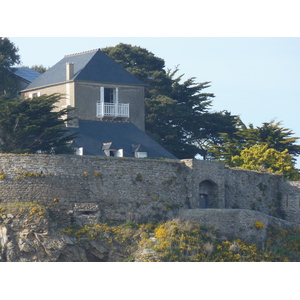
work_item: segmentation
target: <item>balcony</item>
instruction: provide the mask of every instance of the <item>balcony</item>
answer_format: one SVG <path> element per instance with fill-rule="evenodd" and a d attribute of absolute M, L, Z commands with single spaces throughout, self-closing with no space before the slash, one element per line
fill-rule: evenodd
<path fill-rule="evenodd" d="M 125 118 L 129 118 L 129 103 L 114 103 L 98 102 L 97 105 L 97 117 L 102 119 L 102 118 L 106 117 L 119 118 L 117 117 Z"/>

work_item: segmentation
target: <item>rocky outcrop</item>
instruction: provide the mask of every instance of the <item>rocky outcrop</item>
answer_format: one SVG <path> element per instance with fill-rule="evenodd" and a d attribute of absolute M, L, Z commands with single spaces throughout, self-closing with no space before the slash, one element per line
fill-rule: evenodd
<path fill-rule="evenodd" d="M 26 204 L 25 208 L 21 206 L 13 207 L 13 213 L 0 213 L 0 262 L 83 262 L 106 261 L 121 261 L 126 259 L 125 251 L 122 247 L 118 247 L 113 243 L 108 243 L 107 241 L 95 240 L 82 236 L 79 238 L 66 233 L 66 228 L 51 215 L 50 211 L 36 204 Z"/>

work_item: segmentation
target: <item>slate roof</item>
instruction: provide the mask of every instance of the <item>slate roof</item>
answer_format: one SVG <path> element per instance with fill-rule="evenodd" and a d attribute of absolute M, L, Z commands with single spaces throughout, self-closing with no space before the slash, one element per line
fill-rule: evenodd
<path fill-rule="evenodd" d="M 178 159 L 146 134 L 135 126 L 134 123 L 118 122 L 83 121 L 79 121 L 79 128 L 74 128 L 68 127 L 69 133 L 78 133 L 78 137 L 73 142 L 73 146 L 78 148 L 83 146 L 83 155 L 100 156 L 105 156 L 103 149 L 103 143 L 112 143 L 110 149 L 123 149 L 123 153 L 124 157 L 134 157 L 134 151 L 138 146 L 140 151 L 144 151 L 148 152 L 148 157 Z"/>
<path fill-rule="evenodd" d="M 66 56 L 30 84 L 28 86 L 25 90 L 36 88 L 66 81 L 66 62 L 74 63 L 74 76 L 70 80 L 79 81 L 88 81 L 106 83 L 128 84 L 141 85 L 145 85 L 141 81 L 134 76 L 113 60 L 108 56 L 98 49 L 96 50 Z"/>
<path fill-rule="evenodd" d="M 16 76 L 20 78 L 29 83 L 33 81 L 40 76 L 42 74 L 32 69 L 28 68 L 10 68 L 10 72 L 14 74 Z"/>

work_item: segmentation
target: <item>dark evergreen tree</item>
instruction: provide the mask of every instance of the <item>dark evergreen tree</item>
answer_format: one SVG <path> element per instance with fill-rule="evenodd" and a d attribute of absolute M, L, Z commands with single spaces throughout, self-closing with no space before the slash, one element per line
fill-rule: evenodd
<path fill-rule="evenodd" d="M 55 110 L 55 105 L 60 99 L 60 94 L 53 94 L 49 96 L 45 95 L 22 101 L 18 98 L 12 99 L 4 96 L 0 97 L 0 152 L 9 153 L 35 153 L 39 152 L 46 153 L 73 153 L 70 143 L 73 139 L 75 135 L 69 135 L 67 130 L 64 125 L 68 118 L 63 119 L 69 111 L 69 109 L 63 109 L 59 111 Z"/>
<path fill-rule="evenodd" d="M 267 145 L 267 149 L 273 149 L 279 152 L 283 152 L 286 150 L 294 158 L 293 160 L 295 163 L 295 157 L 300 154 L 300 146 L 296 143 L 299 138 L 293 136 L 294 134 L 291 129 L 285 128 L 283 127 L 281 122 L 276 123 L 273 121 L 269 122 L 265 122 L 260 126 L 255 127 L 251 123 L 247 126 L 239 119 L 237 119 L 236 126 L 236 130 L 230 134 L 228 133 L 221 134 L 221 140 L 217 143 L 212 143 L 209 151 L 213 157 L 226 163 L 231 166 L 236 166 L 232 161 L 232 157 L 241 155 L 242 151 L 256 145 Z"/>
<path fill-rule="evenodd" d="M 17 85 L 16 86 L 16 81 L 14 77 L 10 75 L 9 68 L 16 64 L 20 63 L 20 57 L 17 52 L 18 52 L 18 48 L 16 48 L 14 44 L 7 38 L 0 37 L 0 95 L 6 94 L 7 95 L 12 95 L 16 93 Z"/>

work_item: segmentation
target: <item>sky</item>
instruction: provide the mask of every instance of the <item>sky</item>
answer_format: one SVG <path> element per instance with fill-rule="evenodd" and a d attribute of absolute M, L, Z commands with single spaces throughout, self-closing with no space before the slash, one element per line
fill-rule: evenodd
<path fill-rule="evenodd" d="M 139 46 L 148 50 L 165 61 L 165 69 L 174 70 L 177 65 L 179 69 L 178 75 L 185 74 L 183 80 L 194 76 L 196 82 L 210 82 L 210 87 L 202 91 L 213 93 L 215 97 L 212 104 L 211 111 L 218 111 L 226 110 L 235 115 L 239 115 L 247 126 L 250 122 L 256 126 L 261 126 L 263 122 L 269 122 L 273 120 L 282 122 L 282 126 L 291 129 L 296 137 L 300 136 L 299 110 L 300 96 L 300 37 L 295 37 L 10 37 L 10 39 L 19 49 L 22 65 L 30 66 L 35 65 L 52 66 L 66 55 L 124 43 Z"/>

